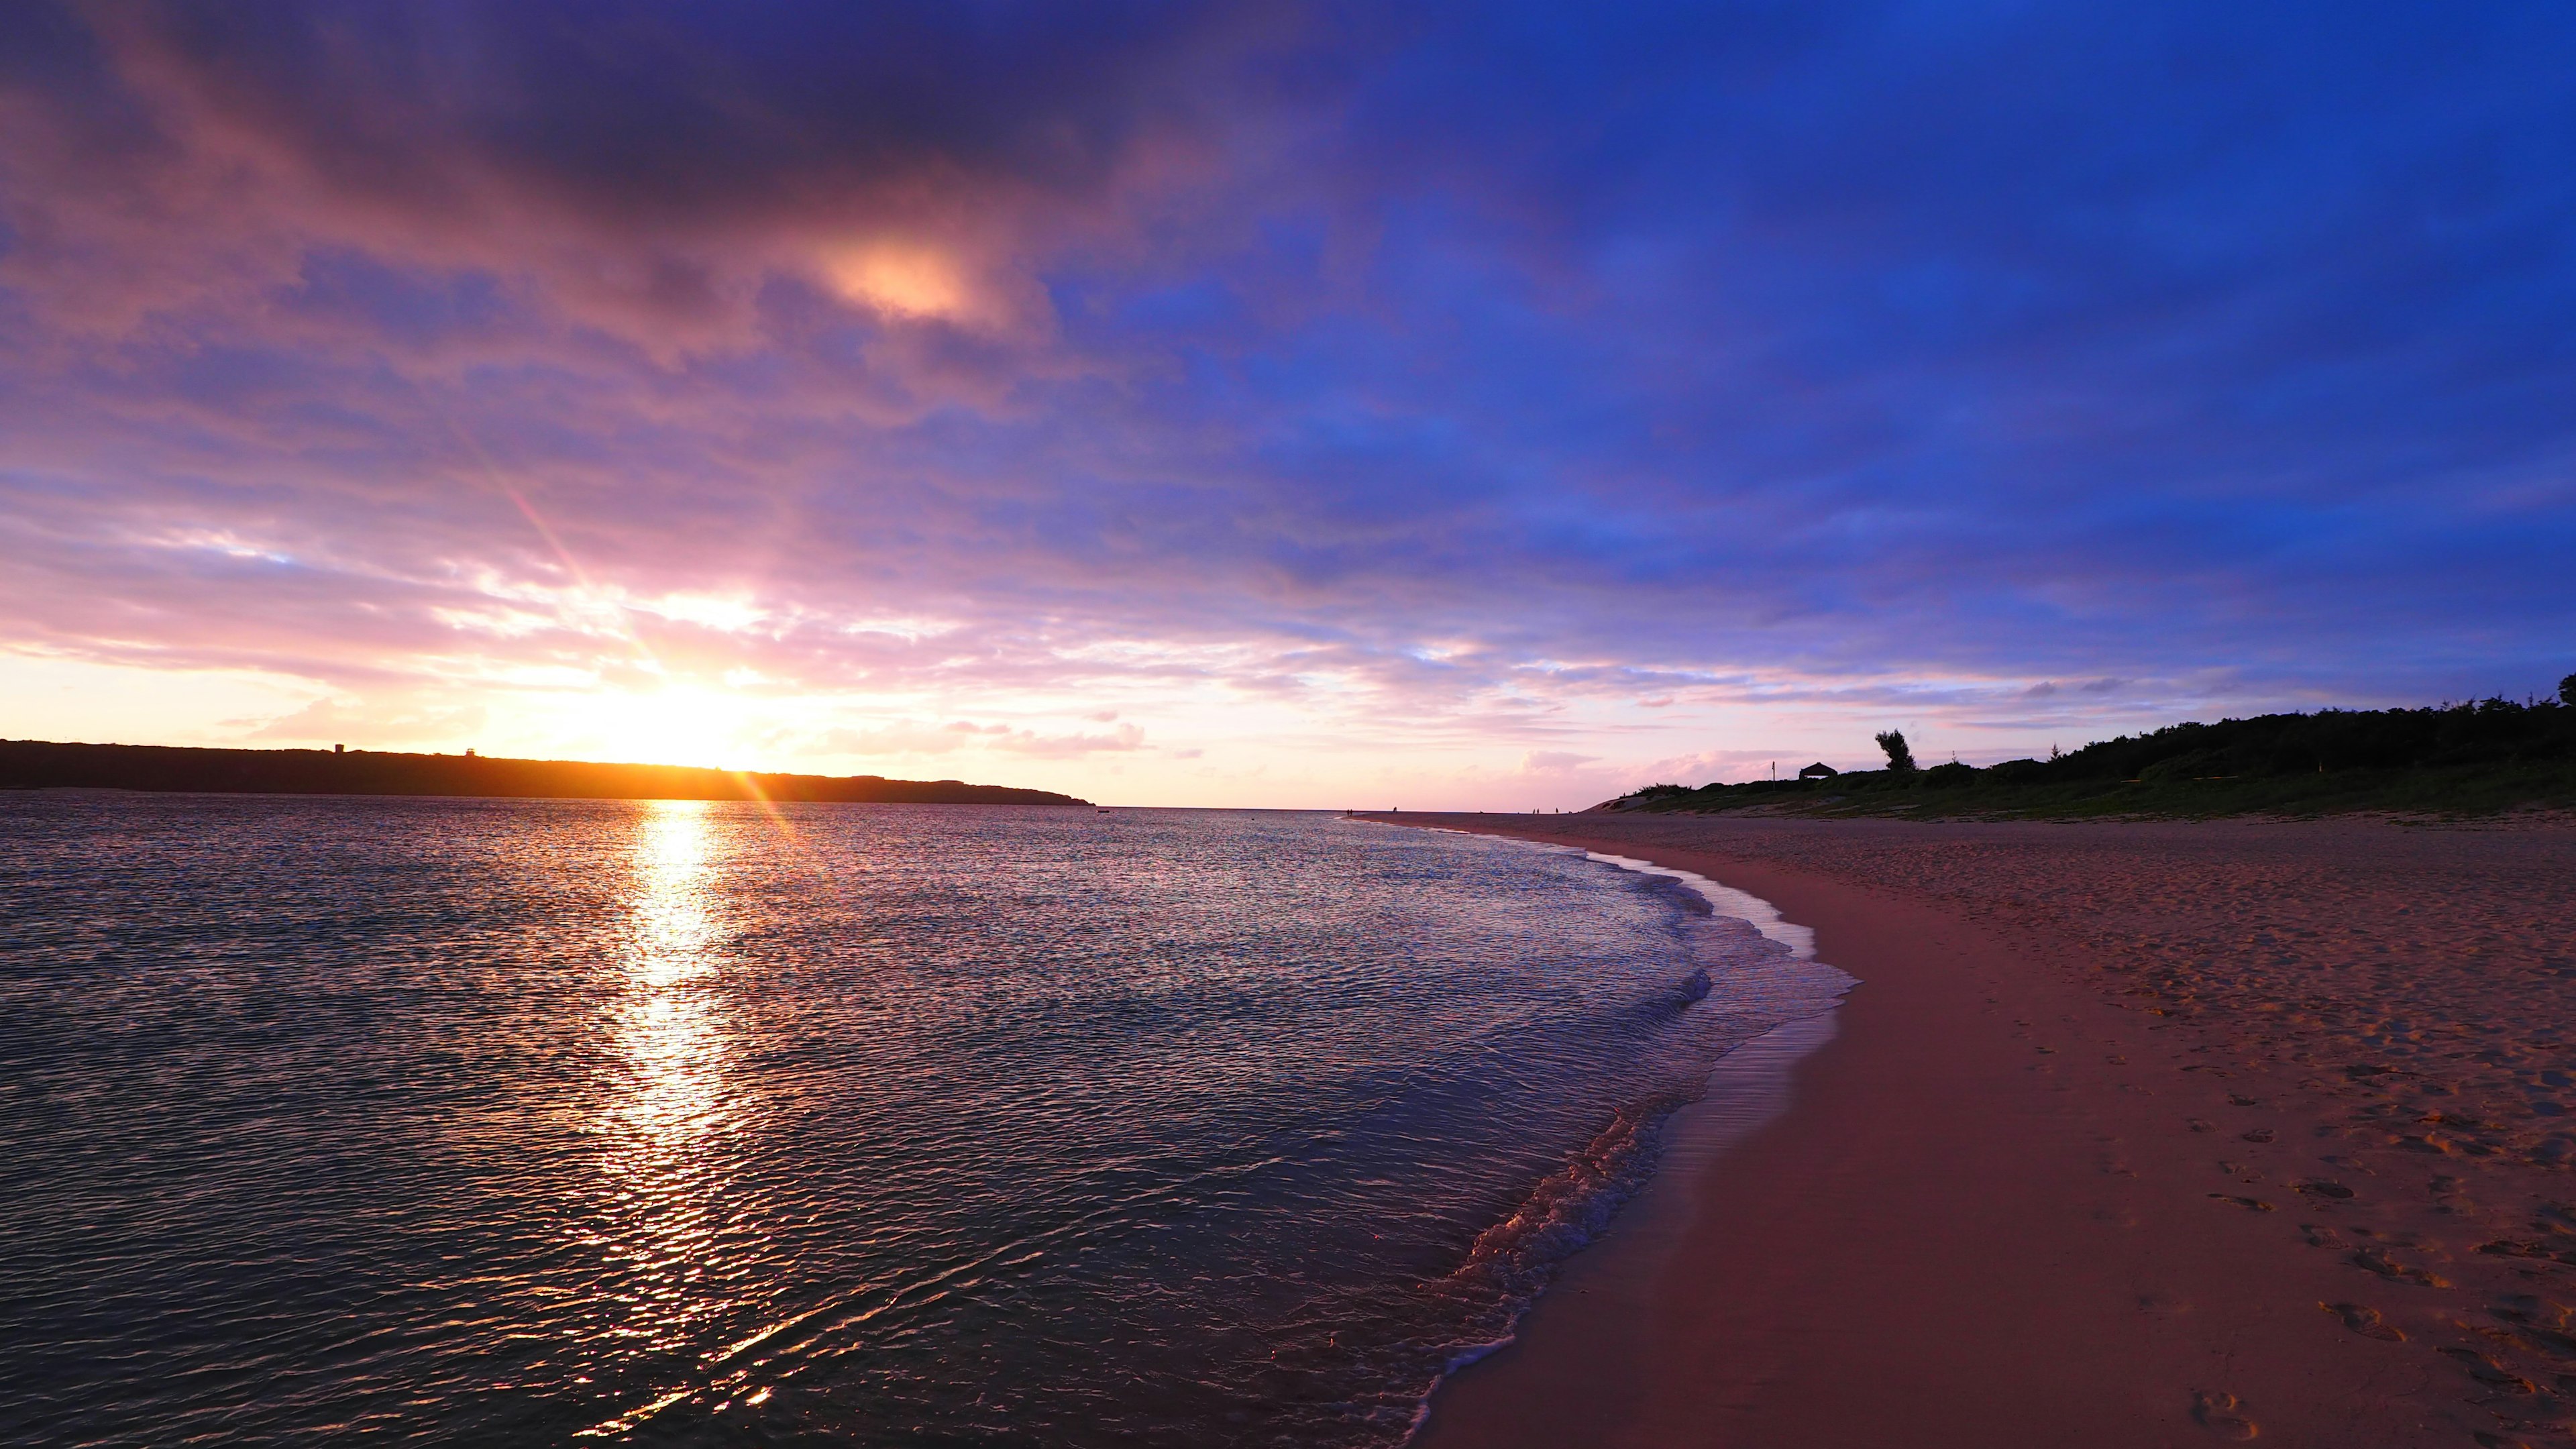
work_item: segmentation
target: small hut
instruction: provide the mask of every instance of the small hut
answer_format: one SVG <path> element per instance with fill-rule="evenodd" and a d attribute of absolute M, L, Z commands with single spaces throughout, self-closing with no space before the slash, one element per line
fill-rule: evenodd
<path fill-rule="evenodd" d="M 1798 771 L 1797 778 L 1801 780 L 1816 779 L 1832 779 L 1840 773 L 1832 767 L 1821 762 L 1816 762 Z"/>

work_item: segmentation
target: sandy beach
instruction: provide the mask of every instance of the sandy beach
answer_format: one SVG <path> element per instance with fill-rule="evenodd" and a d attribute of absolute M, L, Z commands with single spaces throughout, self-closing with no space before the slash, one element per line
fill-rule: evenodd
<path fill-rule="evenodd" d="M 1931 825 L 1641 816 L 1435 816 L 1385 817 L 1585 846 L 1696 871 L 1763 897 L 1817 932 L 1820 957 L 1859 978 L 1828 1043 L 1796 1064 L 1786 1111 L 1690 1173 L 1687 1228 L 1658 1246 L 1606 1237 L 1525 1320 L 1518 1342 L 1444 1385 L 1419 1442 L 1436 1447 L 1542 1444 L 1762 1446 L 2178 1445 L 2258 1439 L 2301 1446 L 2568 1444 L 2576 1410 L 2576 829 L 2565 822 L 2433 827 L 2378 821 Z"/>

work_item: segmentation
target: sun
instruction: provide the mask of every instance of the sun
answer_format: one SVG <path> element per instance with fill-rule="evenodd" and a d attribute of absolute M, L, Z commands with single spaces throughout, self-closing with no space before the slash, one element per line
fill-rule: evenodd
<path fill-rule="evenodd" d="M 733 765 L 753 722 L 751 701 L 738 694 L 684 685 L 673 685 L 650 691 L 618 691 L 585 699 L 578 707 L 570 731 L 595 743 L 596 749 L 616 762 L 726 768 Z"/>

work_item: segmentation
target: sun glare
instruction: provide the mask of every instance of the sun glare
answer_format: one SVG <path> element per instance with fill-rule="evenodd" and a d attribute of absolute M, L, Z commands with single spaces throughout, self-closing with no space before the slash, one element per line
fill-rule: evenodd
<path fill-rule="evenodd" d="M 648 693 L 614 693 L 583 702 L 574 728 L 604 757 L 626 763 L 727 767 L 737 763 L 734 757 L 753 719 L 749 701 L 738 695 L 679 686 Z"/>
<path fill-rule="evenodd" d="M 833 260 L 829 268 L 832 283 L 846 299 L 902 316 L 951 318 L 967 311 L 973 299 L 958 266 L 942 253 L 924 248 L 876 246 L 845 253 Z"/>

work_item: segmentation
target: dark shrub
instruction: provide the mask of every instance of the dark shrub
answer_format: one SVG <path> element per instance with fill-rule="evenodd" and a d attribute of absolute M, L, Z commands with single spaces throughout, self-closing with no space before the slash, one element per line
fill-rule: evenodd
<path fill-rule="evenodd" d="M 1900 773 L 1912 772 L 1917 768 L 1906 739 L 1900 731 L 1891 730 L 1877 734 L 1874 740 L 1886 754 L 1889 762 L 1888 769 Z"/>
<path fill-rule="evenodd" d="M 2150 781 L 2171 781 L 2222 777 L 2231 774 L 2226 751 L 2205 749 L 2171 757 L 2143 767 L 2138 778 Z"/>

